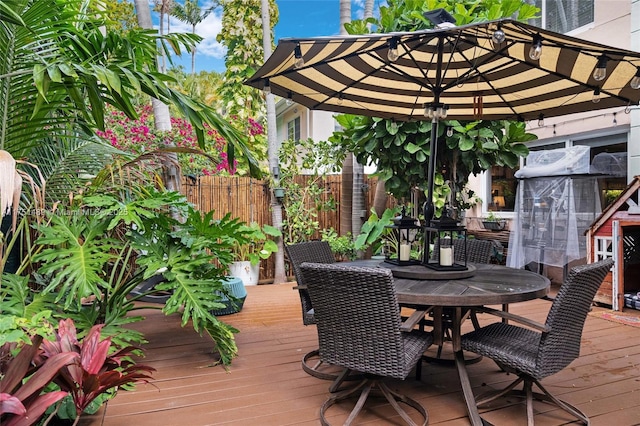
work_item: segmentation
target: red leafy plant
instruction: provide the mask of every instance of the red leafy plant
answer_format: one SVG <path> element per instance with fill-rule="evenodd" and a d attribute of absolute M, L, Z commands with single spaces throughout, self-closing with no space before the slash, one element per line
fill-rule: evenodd
<path fill-rule="evenodd" d="M 95 325 L 83 340 L 78 342 L 75 325 L 71 319 L 59 321 L 55 341 L 44 340 L 41 336 L 33 336 L 31 345 L 25 345 L 14 355 L 17 343 L 7 343 L 0 347 L 0 425 L 5 426 L 27 426 L 38 422 L 48 408 L 70 394 L 75 407 L 75 425 L 79 420 L 80 416 L 89 404 L 100 396 L 114 390 L 121 386 L 151 379 L 150 373 L 156 370 L 151 367 L 136 364 L 129 357 L 136 348 L 127 347 L 109 355 L 111 344 L 110 337 L 100 341 L 100 331 L 103 325 Z M 56 384 L 60 390 L 51 391 L 50 383 Z"/>
<path fill-rule="evenodd" d="M 67 352 L 58 354 L 43 360 L 36 366 L 33 361 L 38 358 L 39 347 L 43 338 L 39 336 L 33 336 L 31 345 L 24 345 L 14 357 L 13 352 L 16 348 L 16 343 L 6 343 L 0 347 L 0 423 L 4 426 L 27 426 L 37 422 L 49 407 L 69 394 L 64 391 L 41 393 L 44 388 L 58 375 L 60 369 L 67 365 L 76 362 L 79 357 L 77 353 Z"/>
<path fill-rule="evenodd" d="M 76 424 L 82 413 L 92 401 L 101 395 L 124 385 L 142 381 L 146 382 L 152 378 L 149 374 L 156 370 L 151 367 L 137 364 L 129 357 L 136 348 L 130 345 L 110 355 L 111 339 L 107 338 L 101 341 L 100 336 L 101 324 L 93 326 L 82 342 L 78 342 L 75 325 L 71 319 L 60 320 L 56 337 L 56 341 L 42 341 L 42 361 L 66 353 L 73 353 L 79 355 L 75 362 L 63 366 L 53 381 L 59 386 L 61 390 L 70 394 L 76 407 Z"/>

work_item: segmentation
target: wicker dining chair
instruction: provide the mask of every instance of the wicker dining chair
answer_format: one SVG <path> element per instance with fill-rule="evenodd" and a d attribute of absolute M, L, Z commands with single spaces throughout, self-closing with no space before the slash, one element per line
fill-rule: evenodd
<path fill-rule="evenodd" d="M 573 267 L 556 295 L 544 325 L 506 312 L 487 308 L 481 310 L 526 325 L 526 327 L 498 322 L 478 329 L 462 336 L 461 344 L 463 349 L 488 357 L 494 360 L 502 370 L 519 375 L 514 382 L 502 390 L 478 397 L 475 402 L 479 406 L 485 404 L 505 395 L 513 395 L 526 398 L 527 416 L 528 425 L 534 425 L 533 408 L 533 398 L 554 404 L 581 420 L 584 424 L 589 424 L 589 418 L 575 407 L 556 398 L 545 389 L 539 381 L 560 371 L 579 356 L 583 327 L 594 297 L 604 278 L 615 262 L 611 258 L 590 264 Z M 534 383 L 543 393 L 532 391 Z M 522 381 L 523 390 L 513 389 Z"/>
<path fill-rule="evenodd" d="M 465 261 L 465 250 L 466 252 L 466 261 L 473 263 L 481 263 L 486 264 L 490 263 L 495 251 L 496 245 L 494 241 L 477 239 L 465 239 L 457 238 L 453 239 L 453 243 L 454 260 L 459 263 Z M 432 260 L 438 261 L 439 257 L 439 248 L 436 242 L 432 255 Z"/>
<path fill-rule="evenodd" d="M 431 334 L 414 328 L 425 315 L 424 311 L 417 311 L 402 324 L 399 304 L 396 296 L 393 275 L 389 269 L 356 267 L 338 263 L 334 264 L 303 263 L 300 268 L 314 307 L 319 339 L 319 352 L 322 360 L 331 364 L 345 367 L 345 376 L 352 371 L 361 373 L 362 381 L 354 387 L 332 395 L 323 404 L 320 411 L 320 420 L 323 425 L 329 425 L 324 415 L 327 409 L 338 402 L 360 394 L 357 402 L 344 424 L 351 424 L 362 409 L 372 389 L 379 390 L 403 419 L 410 425 L 416 424 L 398 402 L 411 406 L 424 417 L 424 425 L 428 424 L 428 415 L 424 407 L 414 400 L 390 389 L 383 379 L 388 378 L 405 379 L 421 358 L 425 350 L 432 344 L 433 338 Z"/>
<path fill-rule="evenodd" d="M 285 250 L 287 257 L 291 263 L 297 284 L 294 288 L 298 291 L 300 298 L 302 310 L 302 319 L 304 325 L 312 325 L 316 323 L 313 306 L 304 282 L 300 269 L 300 265 L 305 262 L 310 262 L 331 264 L 335 262 L 335 257 L 329 245 L 326 241 L 308 241 L 293 244 L 285 245 Z M 302 367 L 305 372 L 315 377 L 326 380 L 336 380 L 342 370 L 326 364 L 320 361 L 317 349 L 304 354 L 302 361 Z M 341 383 L 334 383 L 333 387 L 338 388 Z"/>

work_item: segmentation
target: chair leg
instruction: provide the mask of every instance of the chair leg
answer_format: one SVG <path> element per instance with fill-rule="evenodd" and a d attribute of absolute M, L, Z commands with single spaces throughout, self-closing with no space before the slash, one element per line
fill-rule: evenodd
<path fill-rule="evenodd" d="M 333 382 L 329 389 L 332 393 L 337 391 L 344 381 L 362 380 L 362 374 L 351 374 L 350 370 L 345 368 L 339 367 L 323 362 L 319 357 L 319 351 L 316 349 L 305 354 L 301 363 L 304 371 L 314 377 L 324 380 L 329 380 Z"/>
<path fill-rule="evenodd" d="M 499 398 L 507 395 L 520 397 L 526 399 L 527 421 L 529 426 L 534 426 L 533 400 L 537 400 L 553 404 L 557 406 L 575 417 L 586 425 L 590 425 L 590 420 L 581 410 L 570 404 L 557 398 L 547 391 L 539 381 L 529 377 L 524 376 L 520 376 L 515 381 L 503 389 L 479 396 L 476 400 L 476 405 L 479 406 L 486 404 Z M 523 390 L 513 389 L 523 381 Z M 533 383 L 538 387 L 542 393 L 533 391 Z"/>
<path fill-rule="evenodd" d="M 557 398 L 547 391 L 538 380 L 533 380 L 533 383 L 544 393 L 533 393 L 534 397 L 539 400 L 555 404 L 567 412 L 571 414 L 583 422 L 585 424 L 589 426 L 590 422 L 589 417 L 580 410 L 574 406 L 568 403 Z"/>
<path fill-rule="evenodd" d="M 360 391 L 357 402 L 344 423 L 345 426 L 351 425 L 362 409 L 372 391 L 377 388 L 395 410 L 405 421 L 409 426 L 419 426 L 399 404 L 399 402 L 414 408 L 420 413 L 424 420 L 422 426 L 428 425 L 429 416 L 426 410 L 421 404 L 414 400 L 391 390 L 385 383 L 376 378 L 366 378 L 353 388 L 337 393 L 329 397 L 323 404 L 320 410 L 320 421 L 323 426 L 330 426 L 330 424 L 326 419 L 325 414 L 328 409 L 335 404 L 356 395 Z"/>
<path fill-rule="evenodd" d="M 337 392 L 342 384 L 348 377 L 352 370 L 345 368 L 336 378 L 333 382 L 329 388 L 329 392 L 333 393 Z"/>
<path fill-rule="evenodd" d="M 514 387 L 525 380 L 520 377 L 514 381 L 506 387 L 498 391 L 489 392 L 479 396 L 476 399 L 476 405 L 480 406 L 486 404 L 495 400 L 512 392 L 513 392 Z"/>

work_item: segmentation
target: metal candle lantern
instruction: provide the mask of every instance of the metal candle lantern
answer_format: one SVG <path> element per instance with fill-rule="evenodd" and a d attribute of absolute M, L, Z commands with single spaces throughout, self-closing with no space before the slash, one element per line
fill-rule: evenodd
<path fill-rule="evenodd" d="M 391 229 L 394 235 L 395 240 L 397 244 L 395 252 L 390 250 L 385 261 L 391 263 L 402 266 L 420 264 L 419 260 L 411 259 L 411 248 L 418 238 L 418 235 L 421 228 L 417 223 L 416 219 L 406 215 L 406 208 L 403 207 L 400 215 L 393 219 L 394 224 L 386 227 Z"/>
<path fill-rule="evenodd" d="M 430 226 L 425 227 L 425 234 L 429 238 L 425 238 L 425 242 L 423 265 L 439 271 L 463 271 L 467 270 L 467 254 L 466 250 L 467 232 L 465 227 L 460 225 L 455 219 L 451 218 L 445 210 L 440 219 L 430 221 Z M 456 239 L 463 240 L 464 244 L 453 245 Z M 430 244 L 433 240 L 434 245 L 433 254 L 430 248 Z M 455 250 L 463 250 L 457 254 Z"/>

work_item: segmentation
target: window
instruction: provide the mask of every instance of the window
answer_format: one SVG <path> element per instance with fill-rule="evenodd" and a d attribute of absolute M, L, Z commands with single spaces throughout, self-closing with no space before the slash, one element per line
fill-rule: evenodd
<path fill-rule="evenodd" d="M 546 29 L 561 33 L 567 33 L 581 27 L 589 24 L 594 21 L 594 0 L 535 0 L 535 5 L 541 9 L 541 17 L 533 20 L 532 24 Z"/>
<path fill-rule="evenodd" d="M 516 190 L 518 181 L 514 176 L 519 167 L 513 169 L 501 166 L 493 166 L 490 171 L 490 186 L 491 190 L 488 207 L 488 211 L 501 212 L 514 212 Z"/>
<path fill-rule="evenodd" d="M 289 140 L 298 141 L 300 140 L 300 118 L 299 116 L 294 119 L 288 122 L 287 125 L 287 136 Z"/>

